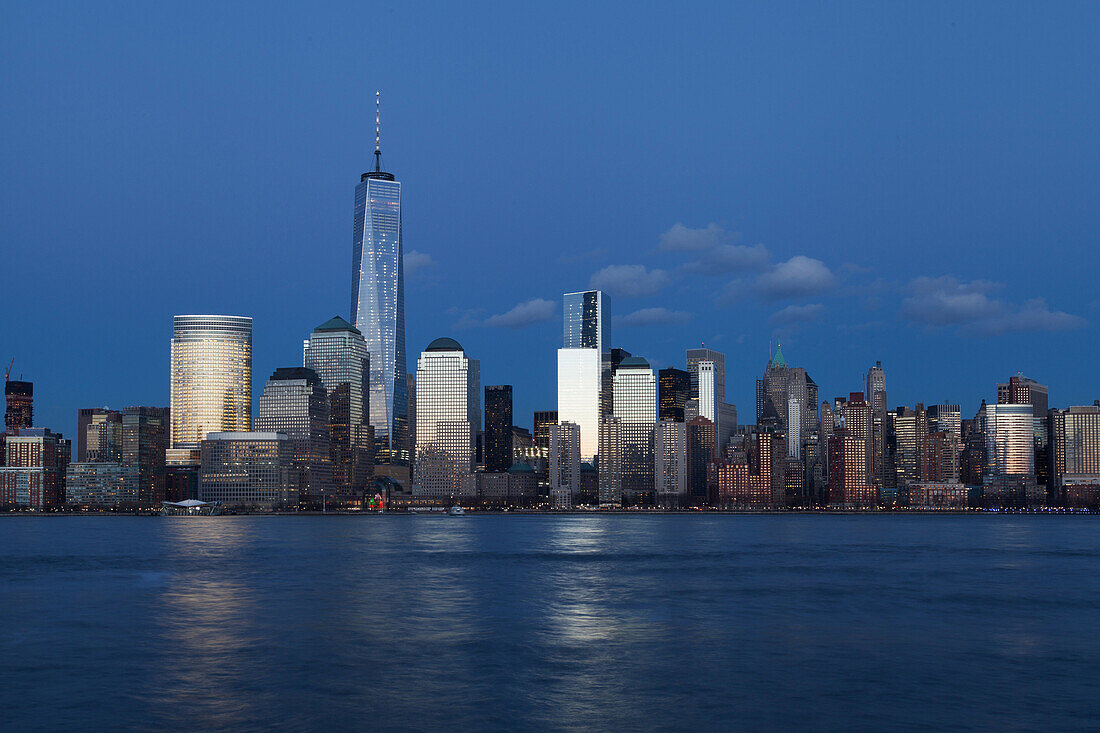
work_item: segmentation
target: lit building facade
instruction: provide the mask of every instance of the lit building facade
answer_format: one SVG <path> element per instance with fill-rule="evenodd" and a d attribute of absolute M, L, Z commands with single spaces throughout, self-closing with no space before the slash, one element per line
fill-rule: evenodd
<path fill-rule="evenodd" d="M 1058 488 L 1064 487 L 1068 478 L 1078 482 L 1082 476 L 1100 477 L 1100 405 L 1096 404 L 1088 406 L 1075 406 L 1060 410 L 1051 410 L 1051 428 L 1053 463 L 1053 477 Z"/>
<path fill-rule="evenodd" d="M 12 432 L 18 429 L 31 428 L 33 424 L 33 383 L 28 381 L 14 380 L 6 380 L 5 385 L 5 424 L 7 432 Z"/>
<path fill-rule="evenodd" d="M 251 317 L 212 315 L 183 315 L 174 317 L 174 333 L 171 343 L 171 448 L 196 448 L 209 432 L 246 431 L 251 430 L 252 390 L 252 321 Z"/>
<path fill-rule="evenodd" d="M 678 507 L 682 498 L 686 495 L 687 487 L 686 427 L 683 422 L 672 420 L 662 420 L 656 423 L 654 434 L 654 478 L 657 504 L 663 507 L 672 508 Z"/>
<path fill-rule="evenodd" d="M 451 500 L 476 495 L 476 487 L 471 478 L 474 466 L 476 433 L 481 423 L 480 400 L 480 361 L 468 357 L 459 343 L 449 338 L 438 338 L 431 342 L 418 360 L 416 403 L 417 426 L 414 495 L 435 500 Z"/>
<path fill-rule="evenodd" d="M 293 462 L 293 454 L 286 434 L 271 432 L 234 431 L 210 433 L 200 444 L 201 462 L 199 485 L 199 499 L 206 502 L 219 502 L 226 506 L 265 510 L 289 510 L 298 508 L 299 492 Z"/>
<path fill-rule="evenodd" d="M 616 417 L 612 415 L 602 418 L 600 425 L 598 483 L 598 495 L 600 506 L 622 506 L 622 422 Z"/>
<path fill-rule="evenodd" d="M 690 376 L 687 371 L 671 367 L 669 367 L 658 371 L 658 416 L 660 420 L 671 420 L 685 423 L 685 406 L 690 397 Z"/>
<path fill-rule="evenodd" d="M 646 360 L 640 357 L 630 357 L 622 361 L 614 375 L 614 417 L 620 421 L 622 440 L 621 470 L 623 499 L 625 503 L 652 504 L 654 500 L 654 431 L 657 413 L 656 406 L 656 380 L 653 371 Z"/>
<path fill-rule="evenodd" d="M 133 468 L 137 474 L 139 501 L 143 507 L 157 507 L 166 497 L 166 454 L 170 421 L 170 408 L 158 407 L 134 406 L 125 408 L 122 413 L 122 440 L 121 461 L 123 466 Z"/>
<path fill-rule="evenodd" d="M 549 477 L 550 484 L 549 493 L 552 506 L 560 509 L 571 508 L 573 496 L 581 491 L 581 462 L 580 449 L 581 440 L 580 427 L 574 423 L 565 421 L 550 425 L 550 453 Z"/>
<path fill-rule="evenodd" d="M 138 472 L 136 467 L 124 466 L 117 462 L 73 462 L 67 467 L 65 484 L 66 504 L 74 508 L 97 509 L 136 508 L 141 505 L 138 483 Z"/>
<path fill-rule="evenodd" d="M 8 434 L 4 442 L 5 460 L 0 470 L 0 506 L 28 508 L 41 511 L 55 508 L 62 502 L 64 494 L 63 478 L 68 462 L 68 445 L 60 435 L 43 428 L 16 428 L 13 434 Z"/>
<path fill-rule="evenodd" d="M 372 426 L 369 420 L 369 399 L 370 357 L 363 336 L 357 328 L 338 316 L 316 327 L 303 345 L 303 365 L 317 375 L 327 395 L 330 426 L 329 435 L 333 493 L 344 501 L 355 503 L 365 495 L 374 475 L 373 451 L 375 446 Z M 403 475 L 393 479 L 407 486 L 409 476 Z"/>
<path fill-rule="evenodd" d="M 121 412 L 107 408 L 83 408 L 78 410 L 76 462 L 119 462 L 121 458 Z"/>
<path fill-rule="evenodd" d="M 558 412 L 559 421 L 574 423 L 580 430 L 582 460 L 593 461 L 598 452 L 599 421 L 601 416 L 601 396 L 603 384 L 603 363 L 604 325 L 602 312 L 603 294 L 599 291 L 576 292 L 563 295 L 563 347 L 558 350 L 557 374 Z"/>
<path fill-rule="evenodd" d="M 401 183 L 390 173 L 382 170 L 379 138 L 376 131 L 375 168 L 363 174 L 355 192 L 353 239 L 351 321 L 363 336 L 369 356 L 369 422 L 374 432 L 374 463 L 379 466 L 404 467 L 405 471 L 377 471 L 399 481 L 406 478 L 410 452 L 408 444 L 408 405 L 406 356 Z"/>
<path fill-rule="evenodd" d="M 299 502 L 305 507 L 326 506 L 331 502 L 336 505 L 361 506 L 363 495 L 334 492 L 331 453 L 331 429 L 328 394 L 316 372 L 306 367 L 277 368 L 267 382 L 259 401 L 259 412 L 256 422 L 256 431 L 286 434 L 291 456 L 292 468 L 296 473 L 295 482 L 299 488 Z"/>

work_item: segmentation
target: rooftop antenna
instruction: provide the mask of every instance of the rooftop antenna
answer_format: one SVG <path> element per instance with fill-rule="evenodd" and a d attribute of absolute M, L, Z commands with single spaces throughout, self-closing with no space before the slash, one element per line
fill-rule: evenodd
<path fill-rule="evenodd" d="M 376 146 L 375 153 L 376 163 L 375 172 L 381 172 L 381 166 L 380 159 L 381 155 L 380 146 L 380 90 L 376 92 Z"/>

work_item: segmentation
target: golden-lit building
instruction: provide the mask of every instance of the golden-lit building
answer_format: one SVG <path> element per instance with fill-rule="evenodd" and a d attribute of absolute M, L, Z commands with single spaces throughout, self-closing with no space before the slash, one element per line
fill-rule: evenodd
<path fill-rule="evenodd" d="M 174 330 L 171 346 L 171 448 L 197 448 L 210 432 L 251 431 L 252 363 L 252 317 L 213 315 L 183 315 L 174 317 Z"/>

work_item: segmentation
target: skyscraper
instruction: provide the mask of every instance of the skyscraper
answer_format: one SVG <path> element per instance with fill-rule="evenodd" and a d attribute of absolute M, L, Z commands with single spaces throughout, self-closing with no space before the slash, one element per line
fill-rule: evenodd
<path fill-rule="evenodd" d="M 171 343 L 171 448 L 197 448 L 208 432 L 235 431 L 251 430 L 252 362 L 252 317 L 215 315 L 182 315 L 174 317 L 174 333 Z"/>
<path fill-rule="evenodd" d="M 121 458 L 121 413 L 107 408 L 83 408 L 78 410 L 77 445 L 77 462 L 119 462 Z M 89 451 L 94 454 L 89 458 Z"/>
<path fill-rule="evenodd" d="M 122 410 L 122 465 L 136 471 L 140 504 L 147 507 L 158 507 L 165 497 L 166 487 L 166 451 L 168 443 L 169 409 L 162 407 L 133 406 Z"/>
<path fill-rule="evenodd" d="M 658 371 L 659 413 L 659 419 L 685 422 L 685 407 L 690 395 L 690 376 L 687 371 L 671 367 L 669 367 Z"/>
<path fill-rule="evenodd" d="M 756 401 L 757 423 L 762 428 L 768 427 L 777 432 L 788 433 L 789 399 L 797 399 L 802 412 L 799 439 L 819 430 L 817 405 L 818 387 L 803 368 L 789 367 L 778 343 L 774 355 L 768 362 L 763 377 L 756 382 Z"/>
<path fill-rule="evenodd" d="M 886 377 L 881 361 L 876 361 L 875 366 L 870 368 L 865 376 L 865 398 L 871 407 L 872 431 L 871 456 L 871 470 L 872 482 L 881 489 L 885 486 L 887 426 L 886 414 L 887 410 Z"/>
<path fill-rule="evenodd" d="M 383 468 L 376 472 L 403 482 L 408 478 L 409 447 L 408 442 L 408 405 L 406 359 L 401 196 L 401 185 L 392 174 L 382 170 L 380 143 L 380 118 L 376 93 L 376 142 L 374 170 L 363 173 L 355 192 L 353 239 L 351 320 L 362 334 L 370 357 L 369 398 L 370 422 L 374 430 L 374 463 Z"/>
<path fill-rule="evenodd" d="M 592 461 L 598 453 L 601 402 L 603 343 L 602 293 L 598 291 L 577 292 L 563 295 L 564 322 L 563 327 L 563 347 L 558 350 L 558 421 L 575 423 L 580 431 L 581 461 Z"/>
<path fill-rule="evenodd" d="M 21 428 L 31 428 L 33 423 L 33 383 L 28 381 L 21 381 L 5 380 L 5 399 L 6 403 L 5 418 L 6 429 L 9 433 Z"/>
<path fill-rule="evenodd" d="M 687 487 L 686 428 L 684 423 L 672 420 L 661 420 L 655 425 L 654 440 L 654 478 L 657 505 L 668 508 L 677 508 L 686 493 Z"/>
<path fill-rule="evenodd" d="M 330 501 L 353 504 L 362 496 L 333 495 L 333 477 L 331 457 L 331 428 L 328 395 L 315 371 L 305 367 L 277 368 L 267 382 L 259 401 L 259 412 L 256 422 L 257 431 L 285 433 L 291 456 L 292 470 L 297 473 L 296 483 L 299 489 L 301 502 L 311 505 L 320 504 L 324 506 Z"/>
<path fill-rule="evenodd" d="M 513 419 L 512 402 L 512 385 L 491 385 L 485 387 L 484 456 L 485 472 L 505 472 L 513 465 L 512 436 Z"/>
<path fill-rule="evenodd" d="M 652 504 L 654 500 L 654 461 L 653 452 L 656 417 L 656 380 L 652 369 L 646 360 L 640 357 L 630 357 L 622 361 L 614 375 L 614 417 L 620 421 L 622 447 L 621 468 L 623 497 L 624 503 Z"/>
<path fill-rule="evenodd" d="M 983 502 L 993 506 L 1034 506 L 1041 503 L 1041 493 L 1035 481 L 1033 406 L 1027 403 L 1015 404 L 995 404 L 986 405 L 982 417 L 982 432 L 985 437 L 985 470 L 983 476 Z"/>
<path fill-rule="evenodd" d="M 565 421 L 550 425 L 550 453 L 549 472 L 551 505 L 557 508 L 568 508 L 572 506 L 572 497 L 580 491 L 581 474 L 580 439 L 579 425 Z"/>
<path fill-rule="evenodd" d="M 417 425 L 414 494 L 437 500 L 454 500 L 461 497 L 476 495 L 476 485 L 472 480 L 476 432 L 481 423 L 480 404 L 480 361 L 468 357 L 459 343 L 449 338 L 437 338 L 430 343 L 418 360 L 416 382 L 416 405 Z"/>
<path fill-rule="evenodd" d="M 372 454 L 374 443 L 372 439 L 368 405 L 370 360 L 364 339 L 360 331 L 345 320 L 337 316 L 316 327 L 303 345 L 303 365 L 317 374 L 327 394 L 330 426 L 330 451 L 333 479 L 333 491 L 339 501 L 355 503 L 361 500 L 374 473 Z"/>
<path fill-rule="evenodd" d="M 998 383 L 998 404 L 1032 404 L 1034 467 L 1038 486 L 1046 487 L 1050 485 L 1051 459 L 1049 439 L 1049 387 L 1027 377 L 1020 374 L 1010 377 L 1009 383 Z"/>

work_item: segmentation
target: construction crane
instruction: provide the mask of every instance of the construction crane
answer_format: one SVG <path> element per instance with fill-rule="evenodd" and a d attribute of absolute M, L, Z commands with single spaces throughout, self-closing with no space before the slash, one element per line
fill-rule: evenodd
<path fill-rule="evenodd" d="M 13 357 L 5 373 L 5 383 L 9 380 L 10 376 L 14 363 L 14 357 Z"/>

